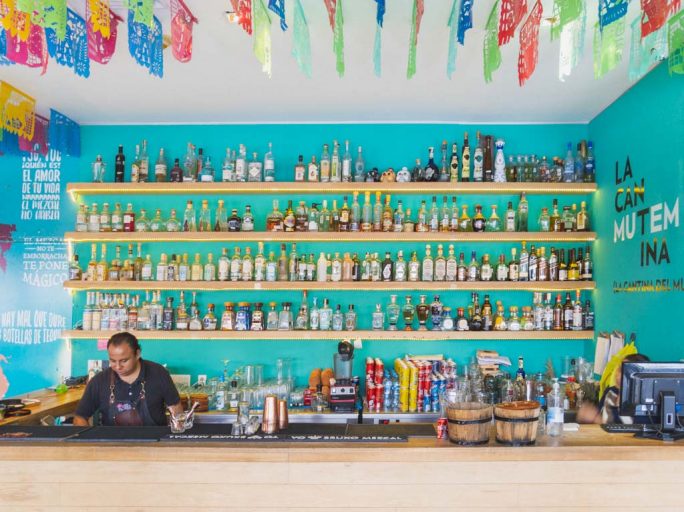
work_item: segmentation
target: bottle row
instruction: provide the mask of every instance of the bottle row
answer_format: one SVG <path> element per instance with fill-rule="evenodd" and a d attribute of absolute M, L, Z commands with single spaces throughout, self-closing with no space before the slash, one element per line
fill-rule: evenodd
<path fill-rule="evenodd" d="M 324 144 L 320 156 L 312 155 L 307 164 L 304 160 L 304 155 L 300 154 L 293 172 L 293 181 L 328 182 L 512 182 L 595 182 L 595 161 L 592 142 L 581 141 L 577 146 L 577 152 L 573 155 L 573 144 L 568 142 L 566 160 L 553 156 L 551 164 L 545 155 L 540 159 L 535 155 L 509 156 L 507 163 L 504 153 L 505 141 L 490 135 L 482 135 L 477 131 L 475 145 L 472 149 L 466 131 L 460 153 L 457 142 L 452 143 L 450 153 L 446 139 L 442 141 L 440 166 L 436 164 L 434 147 L 428 148 L 428 163 L 423 166 L 418 158 L 411 170 L 406 166 L 395 172 L 392 166 L 381 172 L 377 167 L 368 168 L 361 145 L 357 147 L 356 158 L 352 156 L 349 139 L 345 141 L 343 152 L 337 140 L 333 141 L 332 150 L 329 144 Z M 176 158 L 170 170 L 164 148 L 160 148 L 155 164 L 151 165 L 147 142 L 143 140 L 136 148 L 128 179 L 132 182 L 276 182 L 276 167 L 272 144 L 268 142 L 268 150 L 261 160 L 257 151 L 249 154 L 245 145 L 240 143 L 237 151 L 227 148 L 220 169 L 216 168 L 211 158 L 190 142 L 181 165 L 181 158 Z M 114 162 L 114 182 L 126 182 L 126 158 L 121 144 Z M 106 164 L 100 154 L 91 165 L 92 182 L 104 182 L 107 178 Z"/>
<path fill-rule="evenodd" d="M 334 199 L 330 211 L 326 200 L 309 206 L 302 200 L 295 208 L 291 199 L 285 212 L 280 212 L 278 200 L 273 200 L 273 209 L 265 218 L 265 230 L 271 232 L 476 232 L 527 232 L 531 226 L 528 221 L 529 205 L 523 192 L 516 209 L 510 200 L 502 218 L 497 214 L 498 206 L 492 204 L 490 216 L 485 218 L 482 205 L 476 205 L 472 218 L 465 203 L 459 207 L 454 196 L 449 205 L 447 196 L 443 196 L 441 207 L 433 195 L 430 208 L 423 199 L 414 219 L 410 208 L 404 209 L 401 199 L 394 209 L 391 204 L 391 195 L 387 194 L 383 205 L 380 192 L 376 193 L 375 203 L 371 205 L 370 192 L 366 192 L 363 205 L 359 204 L 358 193 L 354 192 L 351 206 L 345 195 L 341 208 Z M 219 200 L 216 208 L 212 213 L 208 200 L 203 200 L 198 214 L 192 201 L 188 199 L 182 218 L 178 217 L 176 209 L 171 209 L 169 217 L 163 216 L 161 209 L 157 209 L 153 218 L 149 219 L 144 208 L 137 217 L 131 202 L 123 212 L 120 203 L 115 203 L 113 211 L 106 202 L 98 212 L 98 204 L 93 202 L 91 207 L 81 203 L 77 212 L 75 228 L 77 232 L 228 232 L 255 231 L 255 218 L 250 205 L 246 205 L 244 213 L 240 216 L 237 208 L 232 208 L 229 216 L 224 200 Z M 539 232 L 564 232 L 589 231 L 589 215 L 583 200 L 578 211 L 576 203 L 563 206 L 561 214 L 557 199 L 553 199 L 552 208 L 542 207 L 536 226 Z"/>
<path fill-rule="evenodd" d="M 69 267 L 69 279 L 95 282 L 110 281 L 295 281 L 312 282 L 369 281 L 379 282 L 488 281 L 593 281 L 593 264 L 589 246 L 568 250 L 566 261 L 565 250 L 552 247 L 547 259 L 545 247 L 528 246 L 523 240 L 519 255 L 516 247 L 512 247 L 509 261 L 501 253 L 496 264 L 486 252 L 479 260 L 476 251 L 472 251 L 468 263 L 462 251 L 457 258 L 454 245 L 449 243 L 447 256 L 441 243 L 437 245 L 437 254 L 433 257 L 431 244 L 426 245 L 423 257 L 419 258 L 415 250 L 406 260 L 401 249 L 393 260 L 390 252 L 386 250 L 384 260 L 376 253 L 366 252 L 362 259 L 357 253 L 320 253 L 319 257 L 298 253 L 296 242 L 291 245 L 291 252 L 286 253 L 286 244 L 281 244 L 279 258 L 271 250 L 266 258 L 263 243 L 259 241 L 256 255 L 252 256 L 251 246 L 244 247 L 244 256 L 240 247 L 236 246 L 231 257 L 225 247 L 215 263 L 213 253 L 207 254 L 205 263 L 197 252 L 191 264 L 188 253 L 181 255 L 161 253 L 158 263 L 153 263 L 149 253 L 143 260 L 140 242 L 137 247 L 137 257 L 133 257 L 133 244 L 128 244 L 128 257 L 122 261 L 120 245 L 115 247 L 115 259 L 107 261 L 106 244 L 101 245 L 101 258 L 97 260 L 97 244 L 91 244 L 91 258 L 84 273 L 79 263 L 78 255 L 74 255 Z"/>
<path fill-rule="evenodd" d="M 334 309 L 326 297 L 319 306 L 319 299 L 315 296 L 310 307 L 307 291 L 303 291 L 301 304 L 296 314 L 292 302 L 269 302 L 265 311 L 263 302 L 224 302 L 224 311 L 218 317 L 213 303 L 206 304 L 206 313 L 202 315 L 196 299 L 196 292 L 192 292 L 192 302 L 188 305 L 181 290 L 178 306 L 174 307 L 174 297 L 168 295 L 163 302 L 159 291 L 152 293 L 152 300 L 141 302 L 139 296 L 132 297 L 127 294 L 105 294 L 89 291 L 82 318 L 82 330 L 118 331 L 130 329 L 137 330 L 199 330 L 254 331 L 272 330 L 289 331 L 293 330 L 352 331 L 357 330 L 358 318 L 354 304 L 349 304 L 344 312 L 340 303 Z M 589 299 L 583 304 L 578 289 L 574 303 L 567 292 L 564 304 L 559 293 L 553 305 L 550 294 L 534 293 L 532 306 L 510 306 L 508 316 L 501 301 L 491 302 L 488 294 L 480 305 L 478 293 L 473 293 L 470 305 L 455 308 L 442 304 L 438 295 L 428 304 L 426 295 L 420 295 L 418 303 L 414 304 L 412 295 L 406 295 L 403 304 L 398 304 L 397 295 L 391 295 L 389 303 L 384 307 L 379 302 L 361 323 L 369 323 L 372 330 L 414 330 L 416 318 L 418 330 L 449 331 L 471 331 L 594 330 L 594 315 Z"/>

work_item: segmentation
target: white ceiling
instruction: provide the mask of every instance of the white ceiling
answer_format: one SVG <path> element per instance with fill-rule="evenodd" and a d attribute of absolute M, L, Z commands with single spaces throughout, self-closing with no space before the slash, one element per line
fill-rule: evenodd
<path fill-rule="evenodd" d="M 91 64 L 91 77 L 85 80 L 52 60 L 44 77 L 36 70 L 17 65 L 0 69 L 0 77 L 36 97 L 40 113 L 54 106 L 82 124 L 214 122 L 384 122 L 588 122 L 631 86 L 627 76 L 629 29 L 626 33 L 622 64 L 600 80 L 593 79 L 593 27 L 597 17 L 595 1 L 589 0 L 585 54 L 577 69 L 564 83 L 558 80 L 559 41 L 550 42 L 549 24 L 541 24 L 538 70 L 523 88 L 518 85 L 517 71 L 518 37 L 502 49 L 502 63 L 491 84 L 484 84 L 482 50 L 485 22 L 494 0 L 475 0 L 473 28 L 466 33 L 466 45 L 458 48 L 456 71 L 451 81 L 446 76 L 448 29 L 447 22 L 452 0 L 427 0 L 418 43 L 416 75 L 410 81 L 405 78 L 413 0 L 388 0 L 383 33 L 383 72 L 380 80 L 373 74 L 372 53 L 375 30 L 375 2 L 371 0 L 344 0 L 346 75 L 341 79 L 336 75 L 331 32 L 323 0 L 302 0 L 311 33 L 313 79 L 306 78 L 299 70 L 291 54 L 294 0 L 286 0 L 288 32 L 281 32 L 276 15 L 272 15 L 273 75 L 269 80 L 252 53 L 252 39 L 238 26 L 227 22 L 228 0 L 185 0 L 200 22 L 195 26 L 193 59 L 184 65 L 174 60 L 169 47 L 164 53 L 164 79 L 154 78 L 128 54 L 126 25 L 121 23 L 116 55 L 108 65 Z M 162 0 L 156 11 L 168 33 L 168 0 Z M 638 14 L 639 2 L 631 2 L 627 24 Z M 551 16 L 553 0 L 543 0 L 546 16 Z M 83 0 L 68 2 L 71 7 L 82 13 Z M 115 10 L 124 15 L 120 0 Z"/>

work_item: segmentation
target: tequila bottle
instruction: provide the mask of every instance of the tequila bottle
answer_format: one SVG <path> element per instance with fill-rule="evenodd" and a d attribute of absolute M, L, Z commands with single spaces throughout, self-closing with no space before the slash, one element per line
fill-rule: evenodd
<path fill-rule="evenodd" d="M 482 205 L 476 205 L 475 208 L 476 212 L 474 217 L 472 221 L 472 231 L 477 232 L 484 232 L 486 228 L 486 220 L 482 212 Z"/>
<path fill-rule="evenodd" d="M 381 192 L 376 192 L 375 197 L 375 202 L 373 208 L 373 231 L 382 231 L 382 218 L 383 206 L 381 200 Z"/>
<path fill-rule="evenodd" d="M 464 258 L 464 254 L 462 251 L 459 255 L 459 259 L 457 269 L 457 275 L 456 280 L 462 282 L 467 280 L 468 276 L 468 268 L 465 262 Z"/>
<path fill-rule="evenodd" d="M 208 200 L 202 200 L 201 210 L 199 216 L 199 223 L 198 230 L 201 232 L 210 232 L 214 229 L 211 221 L 211 214 L 210 210 L 208 206 Z"/>
<path fill-rule="evenodd" d="M 500 254 L 498 263 L 496 267 L 496 281 L 504 281 L 508 280 L 508 270 L 509 272 L 508 266 L 505 261 L 505 254 Z"/>
<path fill-rule="evenodd" d="M 385 258 L 382 263 L 381 270 L 382 281 L 388 282 L 392 281 L 394 268 L 394 263 L 390 256 L 390 252 L 385 252 Z"/>
<path fill-rule="evenodd" d="M 204 265 L 203 278 L 204 281 L 212 281 L 216 280 L 216 266 L 213 262 L 213 254 L 209 253 L 207 256 L 207 263 Z"/>
<path fill-rule="evenodd" d="M 494 182 L 506 182 L 506 169 L 504 153 L 504 148 L 505 144 L 502 139 L 498 139 L 495 144 L 496 144 L 496 154 L 494 164 Z"/>
<path fill-rule="evenodd" d="M 448 257 L 446 261 L 445 280 L 451 282 L 456 281 L 458 272 L 458 263 L 455 256 L 455 253 L 453 244 L 449 245 Z"/>
<path fill-rule="evenodd" d="M 457 143 L 453 142 L 452 147 L 450 161 L 450 174 L 449 181 L 454 182 L 459 182 L 459 168 L 458 147 Z"/>
<path fill-rule="evenodd" d="M 211 160 L 208 155 L 204 160 L 199 177 L 199 181 L 204 182 L 215 182 L 215 170 L 212 164 Z"/>
<path fill-rule="evenodd" d="M 361 216 L 361 231 L 366 232 L 372 231 L 373 227 L 373 214 L 372 207 L 370 201 L 370 191 L 366 191 L 364 198 L 364 203 L 362 207 Z"/>
<path fill-rule="evenodd" d="M 436 196 L 432 196 L 432 203 L 428 219 L 429 231 L 432 232 L 438 232 L 440 227 L 440 212 L 438 208 L 437 203 Z"/>
<path fill-rule="evenodd" d="M 228 232 L 237 232 L 241 231 L 242 225 L 242 220 L 237 213 L 237 209 L 233 208 L 231 211 L 231 215 L 228 217 L 227 222 Z"/>
<path fill-rule="evenodd" d="M 132 232 L 136 231 L 136 216 L 131 203 L 128 203 L 126 211 L 123 214 L 123 232 Z"/>
<path fill-rule="evenodd" d="M 197 157 L 195 151 L 195 147 L 192 143 L 188 142 L 186 154 L 184 158 L 183 173 L 183 182 L 192 182 L 196 181 L 197 163 Z"/>
<path fill-rule="evenodd" d="M 306 167 L 303 160 L 303 155 L 300 154 L 294 168 L 294 182 L 301 182 L 305 181 L 306 173 Z"/>
<path fill-rule="evenodd" d="M 316 161 L 316 157 L 312 156 L 311 162 L 308 165 L 308 170 L 307 177 L 309 182 L 318 182 L 320 177 L 320 167 Z"/>
<path fill-rule="evenodd" d="M 517 212 L 517 218 L 516 231 L 521 232 L 528 232 L 528 202 L 524 191 L 521 194 Z"/>
<path fill-rule="evenodd" d="M 438 244 L 437 249 L 437 255 L 434 261 L 434 281 L 444 281 L 446 278 L 446 267 L 447 261 L 444 256 L 442 244 Z"/>
<path fill-rule="evenodd" d="M 403 251 L 399 250 L 397 254 L 397 260 L 394 265 L 394 273 L 393 277 L 394 281 L 401 282 L 405 282 L 407 279 L 407 263 L 403 255 Z"/>
<path fill-rule="evenodd" d="M 136 144 L 135 149 L 135 157 L 132 163 L 131 168 L 131 182 L 136 183 L 140 181 L 140 146 Z"/>
<path fill-rule="evenodd" d="M 117 202 L 112 213 L 110 218 L 111 224 L 111 232 L 123 232 L 123 216 L 121 208 L 121 204 Z"/>
<path fill-rule="evenodd" d="M 151 221 L 150 220 L 149 227 L 151 232 L 158 232 L 165 231 L 165 224 L 161 216 L 161 211 L 162 210 L 158 209 L 155 211 L 155 215 Z"/>
<path fill-rule="evenodd" d="M 214 304 L 209 303 L 207 306 L 207 312 L 202 320 L 202 326 L 203 330 L 217 330 L 217 318 L 214 312 Z"/>
<path fill-rule="evenodd" d="M 339 143 L 335 140 L 333 144 L 333 151 L 331 159 L 330 168 L 330 182 L 340 182 L 341 180 L 340 158 L 339 151 Z"/>
<path fill-rule="evenodd" d="M 471 260 L 468 267 L 468 274 L 467 281 L 473 282 L 474 281 L 478 281 L 480 278 L 480 266 L 477 259 L 475 251 L 471 251 Z"/>
<path fill-rule="evenodd" d="M 168 258 L 166 254 L 162 253 L 160 256 L 160 260 L 156 267 L 156 281 L 163 281 L 167 280 L 168 268 Z"/>
<path fill-rule="evenodd" d="M 313 203 L 311 208 L 308 213 L 307 230 L 310 232 L 316 232 L 320 230 L 320 213 L 317 207 L 317 203 Z"/>
<path fill-rule="evenodd" d="M 358 145 L 358 150 L 357 157 L 355 161 L 354 170 L 354 182 L 365 182 L 365 163 L 362 152 L 362 147 Z"/>
<path fill-rule="evenodd" d="M 180 222 L 177 218 L 177 213 L 175 209 L 171 209 L 170 216 L 168 220 L 166 221 L 165 225 L 166 231 L 171 232 L 177 232 L 181 231 L 181 227 L 182 227 Z"/>
<path fill-rule="evenodd" d="M 431 307 L 427 304 L 426 299 L 426 295 L 419 295 L 419 303 L 416 307 L 416 313 L 418 318 L 419 324 L 418 330 L 427 330 L 427 322 L 429 315 Z"/>
<path fill-rule="evenodd" d="M 477 147 L 476 145 L 473 156 L 473 182 L 482 182 L 484 177 L 484 150 L 482 144 L 481 136 L 479 130 L 476 134 Z"/>
<path fill-rule="evenodd" d="M 394 217 L 394 213 L 390 204 L 391 197 L 388 193 L 385 198 L 385 205 L 383 209 L 382 216 L 382 232 L 392 232 L 394 229 L 393 223 Z"/>
<path fill-rule="evenodd" d="M 103 203 L 103 208 L 100 214 L 99 225 L 99 232 L 112 232 L 111 219 L 111 215 L 109 209 L 109 203 Z"/>
<path fill-rule="evenodd" d="M 354 309 L 354 305 L 350 304 L 348 307 L 348 311 L 345 314 L 345 330 L 350 331 L 356 330 L 357 326 L 357 314 Z"/>
<path fill-rule="evenodd" d="M 227 211 L 224 205 L 224 200 L 218 199 L 218 205 L 216 211 L 215 218 L 214 231 L 219 232 L 224 232 L 228 231 Z"/>
<path fill-rule="evenodd" d="M 508 203 L 504 221 L 504 232 L 515 232 L 517 223 L 517 216 L 515 211 L 513 208 L 512 203 L 510 200 Z"/>
<path fill-rule="evenodd" d="M 342 331 L 344 326 L 344 315 L 341 310 L 341 305 L 338 304 L 332 316 L 332 331 Z"/>
<path fill-rule="evenodd" d="M 538 221 L 539 231 L 542 232 L 549 232 L 551 227 L 551 219 L 549 215 L 548 208 L 543 207 Z"/>
<path fill-rule="evenodd" d="M 224 247 L 218 261 L 217 277 L 218 281 L 228 281 L 230 277 L 230 272 L 231 262 L 227 254 L 227 249 Z"/>
<path fill-rule="evenodd" d="M 275 259 L 275 255 L 273 251 L 269 251 L 269 257 L 266 263 L 265 280 L 268 282 L 273 282 L 277 280 L 278 276 L 278 264 Z"/>
<path fill-rule="evenodd" d="M 413 330 L 413 323 L 415 316 L 416 312 L 416 308 L 412 303 L 412 296 L 405 296 L 405 303 L 402 308 L 402 316 L 404 323 L 404 330 L 409 331 Z"/>
<path fill-rule="evenodd" d="M 468 207 L 467 205 L 462 205 L 462 211 L 461 215 L 459 219 L 459 231 L 464 232 L 473 232 L 473 224 L 472 220 L 467 213 Z"/>
<path fill-rule="evenodd" d="M 461 181 L 466 182 L 470 182 L 470 148 L 468 138 L 468 134 L 467 131 L 464 135 L 464 142 L 462 147 L 461 170 Z"/>
<path fill-rule="evenodd" d="M 195 253 L 194 260 L 190 270 L 190 279 L 193 281 L 201 281 L 203 276 L 203 266 L 201 263 L 201 257 L 199 253 Z"/>
<path fill-rule="evenodd" d="M 319 330 L 320 326 L 320 311 L 317 304 L 317 299 L 315 296 L 312 300 L 312 306 L 310 314 L 309 322 L 310 330 Z"/>
<path fill-rule="evenodd" d="M 411 259 L 408 264 L 408 282 L 415 282 L 419 281 L 420 275 L 420 263 L 417 257 L 417 253 L 413 250 L 411 257 Z"/>
<path fill-rule="evenodd" d="M 248 164 L 248 168 L 247 181 L 252 182 L 259 182 L 263 181 L 263 167 L 262 163 L 258 158 L 258 153 L 253 151 L 252 158 Z"/>
<path fill-rule="evenodd" d="M 384 313 L 382 310 L 381 304 L 376 304 L 375 310 L 372 314 L 372 330 L 384 330 Z"/>
<path fill-rule="evenodd" d="M 184 253 L 182 257 L 182 261 L 179 265 L 178 274 L 178 281 L 188 281 L 190 278 L 190 267 L 188 261 L 188 254 Z"/>
<path fill-rule="evenodd" d="M 345 151 L 342 158 L 341 171 L 341 182 L 352 182 L 352 158 L 351 154 L 349 150 L 349 140 L 345 140 Z"/>
<path fill-rule="evenodd" d="M 520 263 L 517 259 L 517 250 L 513 247 L 511 250 L 511 259 L 508 265 L 508 277 L 510 281 L 520 281 Z"/>
<path fill-rule="evenodd" d="M 251 211 L 251 206 L 246 204 L 245 208 L 245 212 L 243 215 L 241 225 L 241 230 L 249 232 L 254 231 L 254 219 L 253 215 Z"/>
<path fill-rule="evenodd" d="M 329 144 L 324 144 L 322 153 L 320 161 L 320 182 L 330 182 L 331 164 L 329 150 Z"/>
<path fill-rule="evenodd" d="M 425 255 L 422 264 L 421 280 L 431 282 L 434 278 L 434 261 L 431 254 L 431 246 L 426 244 Z"/>
<path fill-rule="evenodd" d="M 355 232 L 360 231 L 361 223 L 361 207 L 358 201 L 358 191 L 353 191 L 353 197 L 350 216 L 350 231 Z"/>
<path fill-rule="evenodd" d="M 494 232 L 498 232 L 502 230 L 502 222 L 500 218 L 497 213 L 497 205 L 491 205 L 492 212 L 489 218 L 486 223 L 486 231 Z"/>
<path fill-rule="evenodd" d="M 484 254 L 482 258 L 482 264 L 480 268 L 480 279 L 483 281 L 491 281 L 493 276 L 493 269 L 488 254 Z"/>
<path fill-rule="evenodd" d="M 388 326 L 388 330 L 392 331 L 397 330 L 397 326 L 400 314 L 400 307 L 397 303 L 397 295 L 390 295 L 390 302 L 386 308 L 387 312 Z"/>
<path fill-rule="evenodd" d="M 183 227 L 183 231 L 188 232 L 193 232 L 197 231 L 196 216 L 192 200 L 188 200 L 186 206 L 184 213 Z"/>
<path fill-rule="evenodd" d="M 589 231 L 588 214 L 586 208 L 586 202 L 582 200 L 580 210 L 577 214 L 576 221 L 576 231 L 585 232 L 583 231 Z"/>
<path fill-rule="evenodd" d="M 231 148 L 227 147 L 225 156 L 222 167 L 222 182 L 233 182 L 237 181 L 235 170 L 235 165 L 234 152 L 231 153 Z"/>
<path fill-rule="evenodd" d="M 275 182 L 275 164 L 273 152 L 272 147 L 272 142 L 268 142 L 268 151 L 264 154 L 263 171 L 263 181 L 268 182 Z"/>
<path fill-rule="evenodd" d="M 323 306 L 320 310 L 320 330 L 330 330 L 332 326 L 332 319 L 333 313 L 331 308 L 330 308 L 328 299 L 324 297 Z"/>
<path fill-rule="evenodd" d="M 267 231 L 272 232 L 283 231 L 283 214 L 279 211 L 278 206 L 278 200 L 274 198 L 273 203 L 273 208 L 272 212 L 268 215 L 266 223 L 267 225 Z"/>
<path fill-rule="evenodd" d="M 246 148 L 244 144 L 240 144 L 237 155 L 235 159 L 235 171 L 236 181 L 241 182 L 246 182 L 247 180 L 248 167 L 247 162 L 247 155 Z"/>

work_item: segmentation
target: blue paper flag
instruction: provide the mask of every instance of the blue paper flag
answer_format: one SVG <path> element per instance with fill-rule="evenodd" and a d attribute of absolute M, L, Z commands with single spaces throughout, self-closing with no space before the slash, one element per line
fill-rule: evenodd
<path fill-rule="evenodd" d="M 19 139 L 17 134 L 2 130 L 2 133 L 0 133 L 0 154 L 5 155 L 19 155 L 21 152 L 19 146 Z"/>
<path fill-rule="evenodd" d="M 288 27 L 286 23 L 285 16 L 285 0 L 269 0 L 268 9 L 272 11 L 277 14 L 280 18 L 280 26 L 282 31 L 286 31 Z"/>
<path fill-rule="evenodd" d="M 599 26 L 601 30 L 607 25 L 620 19 L 626 15 L 628 7 L 628 0 L 599 0 L 598 6 L 599 12 Z"/>
<path fill-rule="evenodd" d="M 61 41 L 59 39 L 57 31 L 51 28 L 45 28 L 45 32 L 47 41 L 47 48 L 50 56 L 56 60 L 59 64 L 73 69 L 76 74 L 87 78 L 90 74 L 90 59 L 88 53 L 87 28 L 85 20 L 72 10 L 67 8 L 67 20 L 65 36 Z"/>
<path fill-rule="evenodd" d="M 48 131 L 48 141 L 49 147 L 67 156 L 80 157 L 81 151 L 80 127 L 75 121 L 55 110 L 51 108 L 50 113 L 50 119 Z"/>
<path fill-rule="evenodd" d="M 457 34 L 458 42 L 462 45 L 464 45 L 464 41 L 465 33 L 468 29 L 472 28 L 472 9 L 474 0 L 461 0 L 459 16 L 458 23 L 458 29 Z"/>
<path fill-rule="evenodd" d="M 385 0 L 375 0 L 377 3 L 376 20 L 377 24 L 381 27 L 383 26 L 384 19 L 384 15 L 386 10 Z"/>
<path fill-rule="evenodd" d="M 12 65 L 15 63 L 6 57 L 6 37 L 5 30 L 0 26 L 0 65 L 4 66 L 8 65 Z"/>
<path fill-rule="evenodd" d="M 153 16 L 153 27 L 151 31 L 147 25 L 134 21 L 134 11 L 129 9 L 128 14 L 128 40 L 129 52 L 138 64 L 148 69 L 151 74 L 161 78 L 163 75 L 163 37 L 161 24 L 157 18 Z"/>

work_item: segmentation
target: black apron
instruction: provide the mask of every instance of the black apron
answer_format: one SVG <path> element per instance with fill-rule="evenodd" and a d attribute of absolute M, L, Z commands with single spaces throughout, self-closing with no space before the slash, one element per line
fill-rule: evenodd
<path fill-rule="evenodd" d="M 157 426 L 150 414 L 145 397 L 145 383 L 144 374 L 141 382 L 141 389 L 138 398 L 134 401 L 127 400 L 123 401 L 116 400 L 114 391 L 116 383 L 114 371 L 110 369 L 110 379 L 109 377 L 110 389 L 109 400 L 107 414 L 108 424 L 118 426 Z M 140 372 L 144 372 L 143 367 Z"/>

